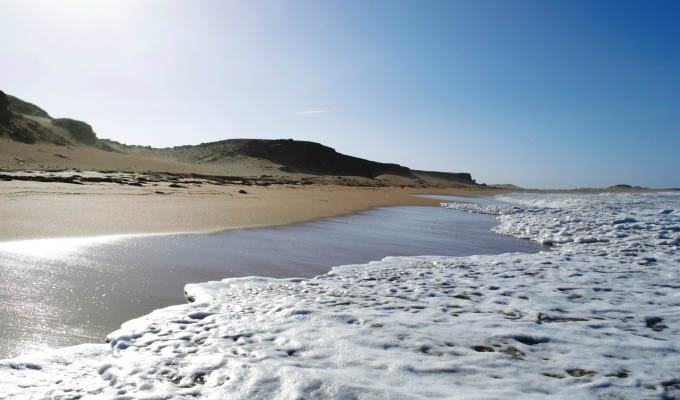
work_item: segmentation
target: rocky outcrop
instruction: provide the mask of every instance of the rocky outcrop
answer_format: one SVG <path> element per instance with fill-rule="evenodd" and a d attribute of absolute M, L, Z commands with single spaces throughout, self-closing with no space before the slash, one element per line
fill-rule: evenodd
<path fill-rule="evenodd" d="M 375 162 L 339 153 L 332 148 L 314 142 L 287 140 L 271 140 L 267 141 L 253 140 L 244 145 L 242 150 L 244 155 L 266 159 L 285 166 L 291 169 L 306 172 L 335 175 L 357 176 L 373 178 L 383 174 L 390 174 L 406 176 L 411 176 L 411 169 L 396 164 Z"/>
<path fill-rule="evenodd" d="M 420 175 L 440 179 L 446 181 L 462 183 L 472 185 L 477 185 L 476 181 L 472 178 L 471 174 L 467 173 L 437 172 L 439 171 L 413 171 Z"/>
<path fill-rule="evenodd" d="M 328 175 L 357 176 L 372 179 L 384 174 L 388 174 L 412 177 L 412 172 L 409 168 L 396 164 L 376 162 L 346 155 L 337 152 L 332 148 L 314 142 L 300 141 L 289 139 L 267 140 L 263 139 L 232 139 L 221 141 L 201 144 L 197 146 L 183 146 L 174 148 L 172 151 L 190 153 L 195 155 L 193 162 L 210 162 L 234 156 L 244 156 L 268 160 L 280 165 L 284 171 Z"/>
<path fill-rule="evenodd" d="M 9 99 L 6 94 L 2 91 L 0 91 L 0 125 L 9 125 L 12 114 L 9 108 Z"/>

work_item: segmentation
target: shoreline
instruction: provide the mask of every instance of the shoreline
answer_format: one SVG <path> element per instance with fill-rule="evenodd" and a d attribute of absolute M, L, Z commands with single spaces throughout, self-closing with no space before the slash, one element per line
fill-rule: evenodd
<path fill-rule="evenodd" d="M 87 321 L 80 332 L 90 338 L 86 343 L 98 343 L 125 322 L 169 306 L 184 304 L 188 299 L 182 295 L 186 283 L 206 282 L 245 276 L 268 277 L 274 279 L 308 279 L 328 274 L 336 266 L 370 263 L 394 256 L 419 256 L 423 255 L 464 256 L 510 252 L 539 251 L 541 245 L 493 234 L 490 228 L 498 223 L 491 217 L 449 212 L 440 207 L 387 206 L 340 216 L 271 227 L 238 229 L 212 235 L 201 234 L 121 235 L 81 238 L 37 239 L 13 242 L 0 242 L 0 264 L 12 265 L 14 260 L 31 260 L 36 248 L 41 250 L 38 270 L 24 273 L 3 287 L 3 293 L 11 293 L 30 304 L 38 303 L 46 297 L 34 298 L 35 290 L 15 289 L 31 287 L 33 282 L 40 282 L 41 271 L 51 271 L 57 278 L 50 283 L 52 290 L 44 295 L 51 299 L 52 313 L 59 315 L 79 315 L 78 321 Z M 12 358 L 37 351 L 30 340 L 21 343 L 29 350 L 18 354 L 9 352 L 17 348 L 10 343 L 26 333 L 31 338 L 32 317 L 12 318 L 11 310 L 22 305 L 14 305 L 4 319 L 18 321 L 6 333 L 6 338 L 16 338 L 0 342 L 1 358 Z M 75 331 L 78 326 L 58 318 L 42 336 L 50 347 L 61 348 L 79 344 L 68 335 L 57 333 Z M 93 300 L 76 306 L 53 292 L 68 292 L 76 298 Z M 78 278 L 81 287 L 92 288 L 70 290 L 70 279 L 62 279 L 65 271 Z M 86 271 L 94 271 L 97 283 L 102 275 L 107 277 L 107 285 L 83 285 L 94 278 Z M 126 277 L 135 276 L 140 269 L 144 271 L 143 276 L 130 283 Z M 101 306 L 107 309 L 105 318 L 101 320 L 97 311 Z M 411 226 L 410 240 L 404 237 L 404 226 Z M 441 226 L 442 219 L 453 223 Z M 195 267 L 195 260 L 200 260 L 200 267 Z M 67 268 L 62 260 L 70 260 Z M 130 250 L 131 257 L 123 256 Z M 479 239 L 471 243 L 470 237 Z M 19 330 L 20 325 L 28 328 Z"/>
<path fill-rule="evenodd" d="M 412 196 L 422 194 L 468 196 L 490 196 L 515 192 L 530 193 L 582 193 L 662 191 L 658 189 L 541 191 L 523 189 L 476 186 L 446 187 L 385 185 L 380 180 L 361 182 L 343 178 L 347 185 L 318 178 L 303 177 L 294 179 L 270 177 L 250 178 L 163 174 L 64 170 L 60 172 L 36 171 L 6 172 L 6 179 L 0 179 L 0 220 L 4 221 L 0 234 L 0 242 L 39 239 L 84 237 L 114 235 L 208 233 L 234 229 L 276 226 L 309 221 L 320 218 L 346 215 L 382 206 L 439 206 L 440 200 Z"/>
<path fill-rule="evenodd" d="M 344 186 L 330 184 L 249 186 L 229 184 L 218 185 L 207 182 L 185 184 L 180 181 L 160 182 L 152 186 L 134 186 L 103 182 L 81 185 L 59 182 L 14 181 L 0 182 L 0 218 L 3 222 L 0 238 L 1 242 L 37 239 L 118 235 L 153 234 L 208 233 L 232 229 L 274 226 L 308 221 L 320 218 L 346 215 L 382 206 L 439 206 L 439 200 L 413 196 L 413 194 L 444 194 L 462 196 L 493 195 L 510 191 L 484 188 L 436 188 Z"/>
<path fill-rule="evenodd" d="M 671 301 L 672 286 L 668 285 L 679 237 L 673 232 L 666 243 L 656 243 L 632 257 L 619 251 L 649 237 L 647 230 L 636 230 L 637 220 L 621 220 L 617 209 L 628 204 L 637 204 L 629 209 L 641 222 L 650 224 L 655 232 L 665 232 L 677 223 L 677 198 L 641 198 L 635 203 L 623 197 L 583 198 L 576 204 L 565 196 L 549 200 L 561 211 L 557 214 L 542 209 L 536 198 L 515 198 L 521 212 L 501 215 L 497 233 L 536 241 L 555 236 L 554 221 L 557 217 L 567 233 L 554 251 L 462 257 L 388 257 L 379 262 L 335 267 L 327 274 L 310 279 L 237 278 L 186 285 L 185 290 L 193 302 L 164 308 L 127 322 L 106 337 L 108 344 L 74 346 L 0 361 L 0 385 L 10 395 L 114 395 L 125 389 L 127 395 L 242 397 L 265 390 L 274 398 L 283 388 L 301 395 L 319 393 L 318 379 L 324 380 L 323 394 L 343 392 L 380 395 L 419 394 L 424 379 L 433 397 L 447 397 L 453 384 L 463 387 L 464 397 L 501 393 L 504 397 L 546 395 L 569 397 L 628 395 L 676 395 L 672 365 L 677 364 L 677 346 L 671 345 L 679 323 Z M 365 377 L 349 386 L 336 373 L 349 367 L 353 375 Z M 374 380 L 385 377 L 385 365 L 390 369 L 389 384 L 375 388 Z M 614 236 L 620 224 L 628 224 L 630 237 Z M 490 378 L 503 379 L 503 389 L 487 384 Z M 276 384 L 256 380 L 262 376 L 276 376 Z M 632 284 L 635 291 L 656 296 L 628 296 Z M 628 279 L 608 280 L 613 272 Z M 611 357 L 626 348 L 626 357 Z M 634 312 L 639 318 L 620 318 Z"/>

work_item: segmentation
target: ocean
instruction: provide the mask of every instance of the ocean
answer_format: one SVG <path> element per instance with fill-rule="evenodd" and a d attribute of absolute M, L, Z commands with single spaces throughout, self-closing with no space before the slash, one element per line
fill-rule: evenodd
<path fill-rule="evenodd" d="M 280 278 L 309 278 L 326 273 L 334 266 L 379 260 L 387 256 L 496 254 L 515 251 L 534 252 L 542 249 L 539 244 L 495 233 L 490 230 L 497 223 L 493 217 L 448 211 L 437 207 L 385 207 L 351 215 L 277 227 L 233 230 L 209 234 L 114 236 L 36 240 L 0 243 L 0 341 L 0 359 L 35 351 L 86 343 L 102 343 L 107 334 L 119 328 L 122 323 L 168 305 L 185 303 L 184 288 L 186 284 L 234 277 L 257 276 Z"/>

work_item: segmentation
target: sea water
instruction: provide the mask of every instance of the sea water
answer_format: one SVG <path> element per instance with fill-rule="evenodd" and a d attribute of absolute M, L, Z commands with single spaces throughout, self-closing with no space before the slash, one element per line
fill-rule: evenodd
<path fill-rule="evenodd" d="M 192 303 L 164 308 L 130 322 L 108 335 L 108 344 L 82 345 L 0 362 L 0 392 L 9 397 L 60 397 L 247 398 L 475 398 L 680 398 L 680 193 L 584 195 L 511 195 L 500 198 L 511 206 L 455 204 L 441 210 L 455 214 L 460 210 L 498 216 L 495 232 L 552 244 L 551 252 L 464 256 L 388 257 L 379 262 L 335 267 L 328 273 L 309 279 L 237 278 L 187 285 L 185 290 Z"/>
<path fill-rule="evenodd" d="M 83 343 L 102 343 L 106 335 L 119 327 L 123 322 L 169 305 L 187 302 L 183 291 L 185 284 L 233 277 L 260 276 L 279 278 L 310 278 L 327 272 L 334 266 L 379 260 L 386 256 L 495 254 L 514 251 L 533 252 L 542 248 L 535 243 L 493 233 L 490 229 L 497 223 L 493 217 L 448 211 L 438 207 L 385 207 L 346 216 L 277 227 L 233 230 L 210 234 L 115 236 L 0 242 L 0 359 L 34 351 Z"/>

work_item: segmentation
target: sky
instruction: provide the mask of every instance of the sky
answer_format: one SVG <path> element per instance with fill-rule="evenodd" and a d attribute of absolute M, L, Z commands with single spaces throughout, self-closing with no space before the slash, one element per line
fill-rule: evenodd
<path fill-rule="evenodd" d="M 384 162 L 394 162 L 418 169 L 471 173 L 481 183 L 514 183 L 525 187 L 552 188 L 607 186 L 621 183 L 654 187 L 680 187 L 680 1 L 668 0 L 499 1 L 255 0 L 249 1 L 199 0 L 3 0 L 0 15 L 0 90 L 37 104 L 56 117 L 69 117 L 90 122 L 98 136 L 132 144 L 166 147 L 235 138 L 290 138 L 320 142 L 346 154 Z"/>

